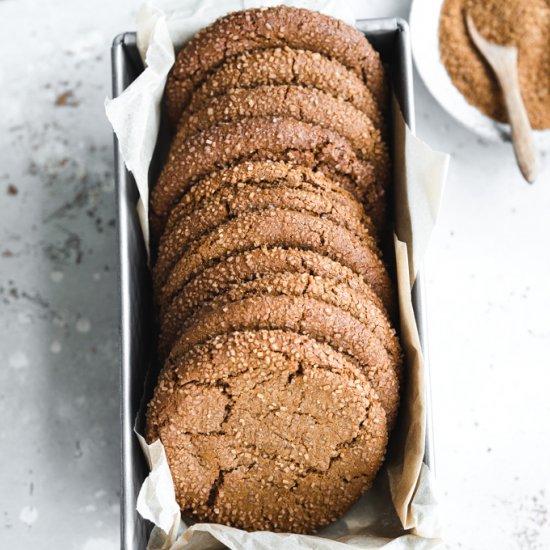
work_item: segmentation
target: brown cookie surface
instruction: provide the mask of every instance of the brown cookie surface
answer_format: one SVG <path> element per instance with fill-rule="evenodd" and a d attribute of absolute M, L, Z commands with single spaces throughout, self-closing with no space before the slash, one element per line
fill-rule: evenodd
<path fill-rule="evenodd" d="M 165 92 L 167 111 L 172 124 L 176 124 L 182 111 L 188 104 L 192 93 L 204 80 L 207 74 L 231 57 L 249 51 L 285 46 L 320 53 L 338 61 L 361 77 L 372 92 L 379 104 L 384 104 L 386 91 L 383 67 L 379 56 L 361 32 L 337 19 L 304 9 L 281 6 L 264 9 L 252 9 L 229 14 L 199 32 L 178 54 L 173 68 L 169 75 Z"/>
<path fill-rule="evenodd" d="M 367 378 L 375 390 L 386 413 L 389 427 L 393 425 L 397 412 L 399 396 L 399 380 L 401 373 L 401 362 L 394 361 L 384 349 L 384 344 L 374 336 L 368 327 L 345 310 L 335 307 L 315 298 L 264 294 L 259 294 L 237 301 L 228 303 L 219 309 L 206 306 L 197 310 L 189 320 L 185 328 L 174 345 L 168 359 L 168 364 L 176 357 L 215 335 L 236 331 L 275 329 L 296 332 L 327 343 L 336 349 L 348 355 L 360 365 Z"/>
<path fill-rule="evenodd" d="M 250 51 L 226 60 L 219 68 L 209 75 L 200 87 L 193 92 L 187 111 L 194 112 L 201 110 L 212 98 L 217 97 L 237 88 L 254 88 L 259 86 L 292 84 L 319 90 L 348 103 L 366 114 L 372 121 L 376 128 L 382 130 L 384 126 L 383 116 L 370 91 L 359 77 L 336 60 L 311 51 L 297 50 L 286 47 Z"/>
<path fill-rule="evenodd" d="M 177 147 L 172 147 L 167 161 L 151 194 L 151 222 L 158 235 L 165 224 L 171 210 L 193 183 L 212 172 L 246 160 L 285 160 L 295 164 L 302 164 L 324 171 L 328 166 L 332 180 L 337 172 L 344 178 L 340 181 L 347 182 L 347 188 L 360 198 L 365 198 L 367 209 L 376 225 L 383 222 L 386 207 L 384 182 L 377 181 L 373 165 L 359 159 L 347 141 L 336 133 L 326 129 L 290 118 L 248 118 L 238 122 L 221 123 L 189 138 Z"/>
<path fill-rule="evenodd" d="M 310 167 L 277 161 L 264 160 L 262 161 L 246 161 L 212 173 L 201 179 L 188 190 L 172 210 L 166 224 L 165 232 L 172 231 L 182 218 L 197 209 L 201 208 L 204 201 L 216 196 L 221 190 L 228 188 L 240 188 L 248 184 L 261 183 L 268 183 L 279 184 L 284 181 L 285 186 L 294 189 L 302 189 L 307 191 L 330 195 L 332 201 L 339 207 L 353 209 L 357 214 L 351 217 L 361 217 L 361 222 L 374 237 L 376 231 L 374 225 L 362 206 L 351 193 L 319 171 L 313 171 Z"/>
<path fill-rule="evenodd" d="M 271 209 L 281 209 L 312 213 L 327 219 L 350 230 L 361 239 L 372 242 L 372 233 L 367 226 L 363 224 L 364 212 L 360 204 L 352 199 L 346 203 L 336 200 L 342 196 L 326 190 L 322 193 L 312 188 L 296 188 L 287 186 L 285 180 L 271 182 L 256 182 L 222 188 L 214 195 L 202 201 L 201 206 L 194 209 L 171 227 L 166 229 L 160 241 L 154 272 L 154 286 L 162 285 L 174 264 L 184 253 L 189 245 L 227 220 L 234 218 L 247 212 L 261 211 Z"/>
<path fill-rule="evenodd" d="M 275 273 L 263 275 L 252 280 L 231 285 L 208 301 L 200 304 L 200 308 L 204 312 L 208 309 L 220 311 L 229 303 L 238 301 L 260 294 L 264 295 L 305 297 L 312 298 L 325 303 L 329 308 L 333 306 L 348 312 L 366 326 L 372 335 L 372 339 L 364 343 L 373 353 L 371 363 L 375 364 L 377 354 L 388 354 L 398 371 L 402 356 L 400 346 L 395 331 L 391 326 L 385 311 L 378 306 L 379 302 L 373 291 L 365 284 L 358 286 L 327 276 L 314 276 L 308 273 Z M 168 351 L 180 332 L 188 327 L 194 308 L 176 307 L 172 304 L 169 309 L 172 315 L 162 317 L 160 343 Z"/>
<path fill-rule="evenodd" d="M 220 122 L 233 122 L 249 117 L 289 117 L 331 130 L 347 139 L 358 156 L 372 164 L 378 180 L 388 182 L 390 171 L 389 154 L 379 129 L 375 127 L 369 117 L 350 104 L 321 91 L 293 85 L 285 85 L 273 86 L 269 85 L 248 89 L 238 89 L 229 91 L 224 95 L 212 99 L 200 110 L 194 113 L 184 112 L 178 124 L 178 129 L 173 143 L 176 148 L 189 137 Z"/>
<path fill-rule="evenodd" d="M 393 284 L 377 251 L 375 240 L 360 239 L 345 228 L 329 220 L 308 213 L 276 209 L 259 212 L 250 212 L 221 224 L 210 233 L 189 247 L 185 254 L 176 264 L 163 287 L 158 292 L 159 304 L 163 310 L 168 305 L 179 290 L 197 273 L 210 265 L 216 263 L 233 254 L 262 246 L 299 248 L 314 251 L 329 257 L 345 265 L 363 277 L 390 311 L 394 298 Z"/>
<path fill-rule="evenodd" d="M 262 247 L 232 255 L 196 274 L 181 290 L 163 312 L 159 337 L 159 355 L 162 361 L 169 351 L 184 321 L 202 304 L 225 292 L 234 284 L 252 281 L 264 276 L 283 273 L 308 274 L 319 277 L 329 277 L 358 291 L 367 293 L 378 309 L 385 310 L 382 302 L 361 277 L 340 263 L 320 254 L 306 250 L 287 248 L 266 248 Z"/>
<path fill-rule="evenodd" d="M 149 441 L 160 438 L 165 448 L 180 507 L 200 520 L 224 523 L 251 530 L 262 529 L 299 532 L 310 532 L 340 516 L 371 484 L 383 461 L 387 439 L 387 430 L 384 410 L 362 374 L 342 355 L 326 345 L 300 335 L 282 331 L 260 331 L 225 334 L 214 338 L 180 356 L 162 373 L 153 398 L 148 407 L 146 434 Z"/>

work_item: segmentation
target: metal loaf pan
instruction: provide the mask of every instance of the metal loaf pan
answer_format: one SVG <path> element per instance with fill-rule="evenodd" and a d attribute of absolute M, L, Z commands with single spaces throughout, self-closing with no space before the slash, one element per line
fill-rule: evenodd
<path fill-rule="evenodd" d="M 121 444 L 122 476 L 121 499 L 121 549 L 126 550 L 145 550 L 151 526 L 136 513 L 136 503 L 139 490 L 148 470 L 136 437 L 133 432 L 134 423 L 143 398 L 146 379 L 151 366 L 155 343 L 154 332 L 151 283 L 144 244 L 135 206 L 139 196 L 133 177 L 127 170 L 119 153 L 117 140 L 115 136 L 114 155 L 118 205 L 118 232 L 120 256 L 121 344 Z M 408 25 L 404 20 L 390 18 L 358 21 L 357 25 L 380 53 L 388 71 L 394 92 L 407 123 L 413 132 L 415 126 L 411 56 Z M 143 70 L 143 64 L 137 50 L 135 33 L 129 32 L 117 35 L 112 46 L 112 74 L 113 96 L 118 96 Z M 426 357 L 426 332 L 423 279 L 420 274 L 413 290 L 413 302 L 423 349 Z M 152 169 L 152 182 L 166 150 L 166 133 L 162 124 Z M 432 467 L 431 417 L 429 407 L 425 462 Z"/>

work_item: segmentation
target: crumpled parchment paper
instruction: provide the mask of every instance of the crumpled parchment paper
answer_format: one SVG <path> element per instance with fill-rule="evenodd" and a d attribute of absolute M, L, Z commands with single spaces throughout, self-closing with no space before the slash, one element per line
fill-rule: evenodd
<path fill-rule="evenodd" d="M 149 550 L 210 549 L 228 547 L 235 550 L 263 549 L 272 550 L 284 548 L 318 550 L 333 550 L 351 548 L 395 550 L 436 548 L 441 546 L 441 528 L 438 513 L 433 474 L 423 462 L 426 431 L 426 374 L 411 297 L 411 289 L 425 253 L 438 213 L 449 160 L 447 155 L 435 152 L 414 136 L 406 126 L 394 100 L 395 228 L 394 238 L 400 311 L 401 339 L 406 358 L 407 382 L 402 399 L 400 418 L 392 437 L 387 460 L 374 485 L 343 517 L 314 536 L 259 532 L 250 533 L 222 525 L 204 524 L 185 525 L 181 519 L 163 446 L 159 441 L 150 445 L 136 432 L 151 470 L 141 489 L 137 507 L 139 514 L 155 524 L 148 546 Z M 158 0 L 143 4 L 138 17 L 138 45 L 147 69 L 117 98 L 106 101 L 106 113 L 118 138 L 121 155 L 136 181 L 140 196 L 137 207 L 146 244 L 149 239 L 148 216 L 149 168 L 158 135 L 161 100 L 167 76 L 175 58 L 175 52 L 197 31 L 225 13 L 245 8 L 283 4 L 311 8 L 354 24 L 352 12 L 343 0 L 293 0 L 284 2 L 241 0 Z"/>

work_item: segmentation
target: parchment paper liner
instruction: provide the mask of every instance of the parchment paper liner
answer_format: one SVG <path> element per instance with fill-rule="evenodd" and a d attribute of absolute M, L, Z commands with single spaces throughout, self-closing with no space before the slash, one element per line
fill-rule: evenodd
<path fill-rule="evenodd" d="M 344 549 L 349 547 L 390 550 L 435 548 L 441 545 L 441 529 L 438 515 L 433 474 L 423 462 L 426 434 L 426 390 L 425 369 L 411 297 L 412 286 L 426 250 L 438 213 L 449 160 L 447 155 L 435 152 L 414 136 L 405 124 L 395 99 L 392 103 L 394 125 L 395 229 L 394 239 L 400 311 L 401 340 L 406 356 L 407 381 L 402 398 L 399 422 L 393 433 L 387 460 L 374 485 L 350 510 L 345 516 L 313 536 L 260 532 L 251 533 L 216 524 L 195 524 L 187 528 L 181 519 L 163 446 L 159 441 L 150 445 L 136 432 L 151 470 L 140 491 L 137 508 L 141 515 L 155 524 L 148 546 L 150 550 L 208 549 L 228 547 L 234 549 Z M 287 4 L 315 9 L 353 23 L 350 11 L 342 1 L 307 0 L 282 2 L 233 0 L 220 3 L 213 0 L 186 1 L 160 0 L 144 4 L 138 18 L 138 44 L 148 68 L 117 98 L 106 101 L 106 112 L 119 141 L 121 154 L 133 174 L 141 197 L 137 207 L 146 244 L 149 238 L 147 214 L 149 181 L 148 172 L 158 133 L 161 101 L 167 75 L 174 61 L 174 51 L 198 30 L 227 12 L 263 5 Z"/>

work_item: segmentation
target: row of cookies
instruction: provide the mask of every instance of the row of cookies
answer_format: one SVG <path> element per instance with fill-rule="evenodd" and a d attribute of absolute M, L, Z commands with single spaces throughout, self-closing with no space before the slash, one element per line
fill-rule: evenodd
<path fill-rule="evenodd" d="M 181 511 L 201 521 L 219 522 L 246 529 L 311 532 L 339 517 L 372 483 L 384 459 L 388 436 L 397 416 L 403 356 L 392 321 L 396 317 L 393 281 L 379 249 L 379 239 L 388 229 L 388 191 L 391 180 L 389 155 L 385 139 L 386 82 L 380 57 L 361 33 L 340 21 L 305 9 L 277 7 L 232 13 L 199 32 L 179 53 L 166 87 L 166 113 L 175 130 L 167 160 L 151 195 L 150 221 L 157 246 L 153 278 L 159 325 L 159 360 L 163 365 L 147 414 L 146 439 L 160 439 L 164 445 Z"/>

